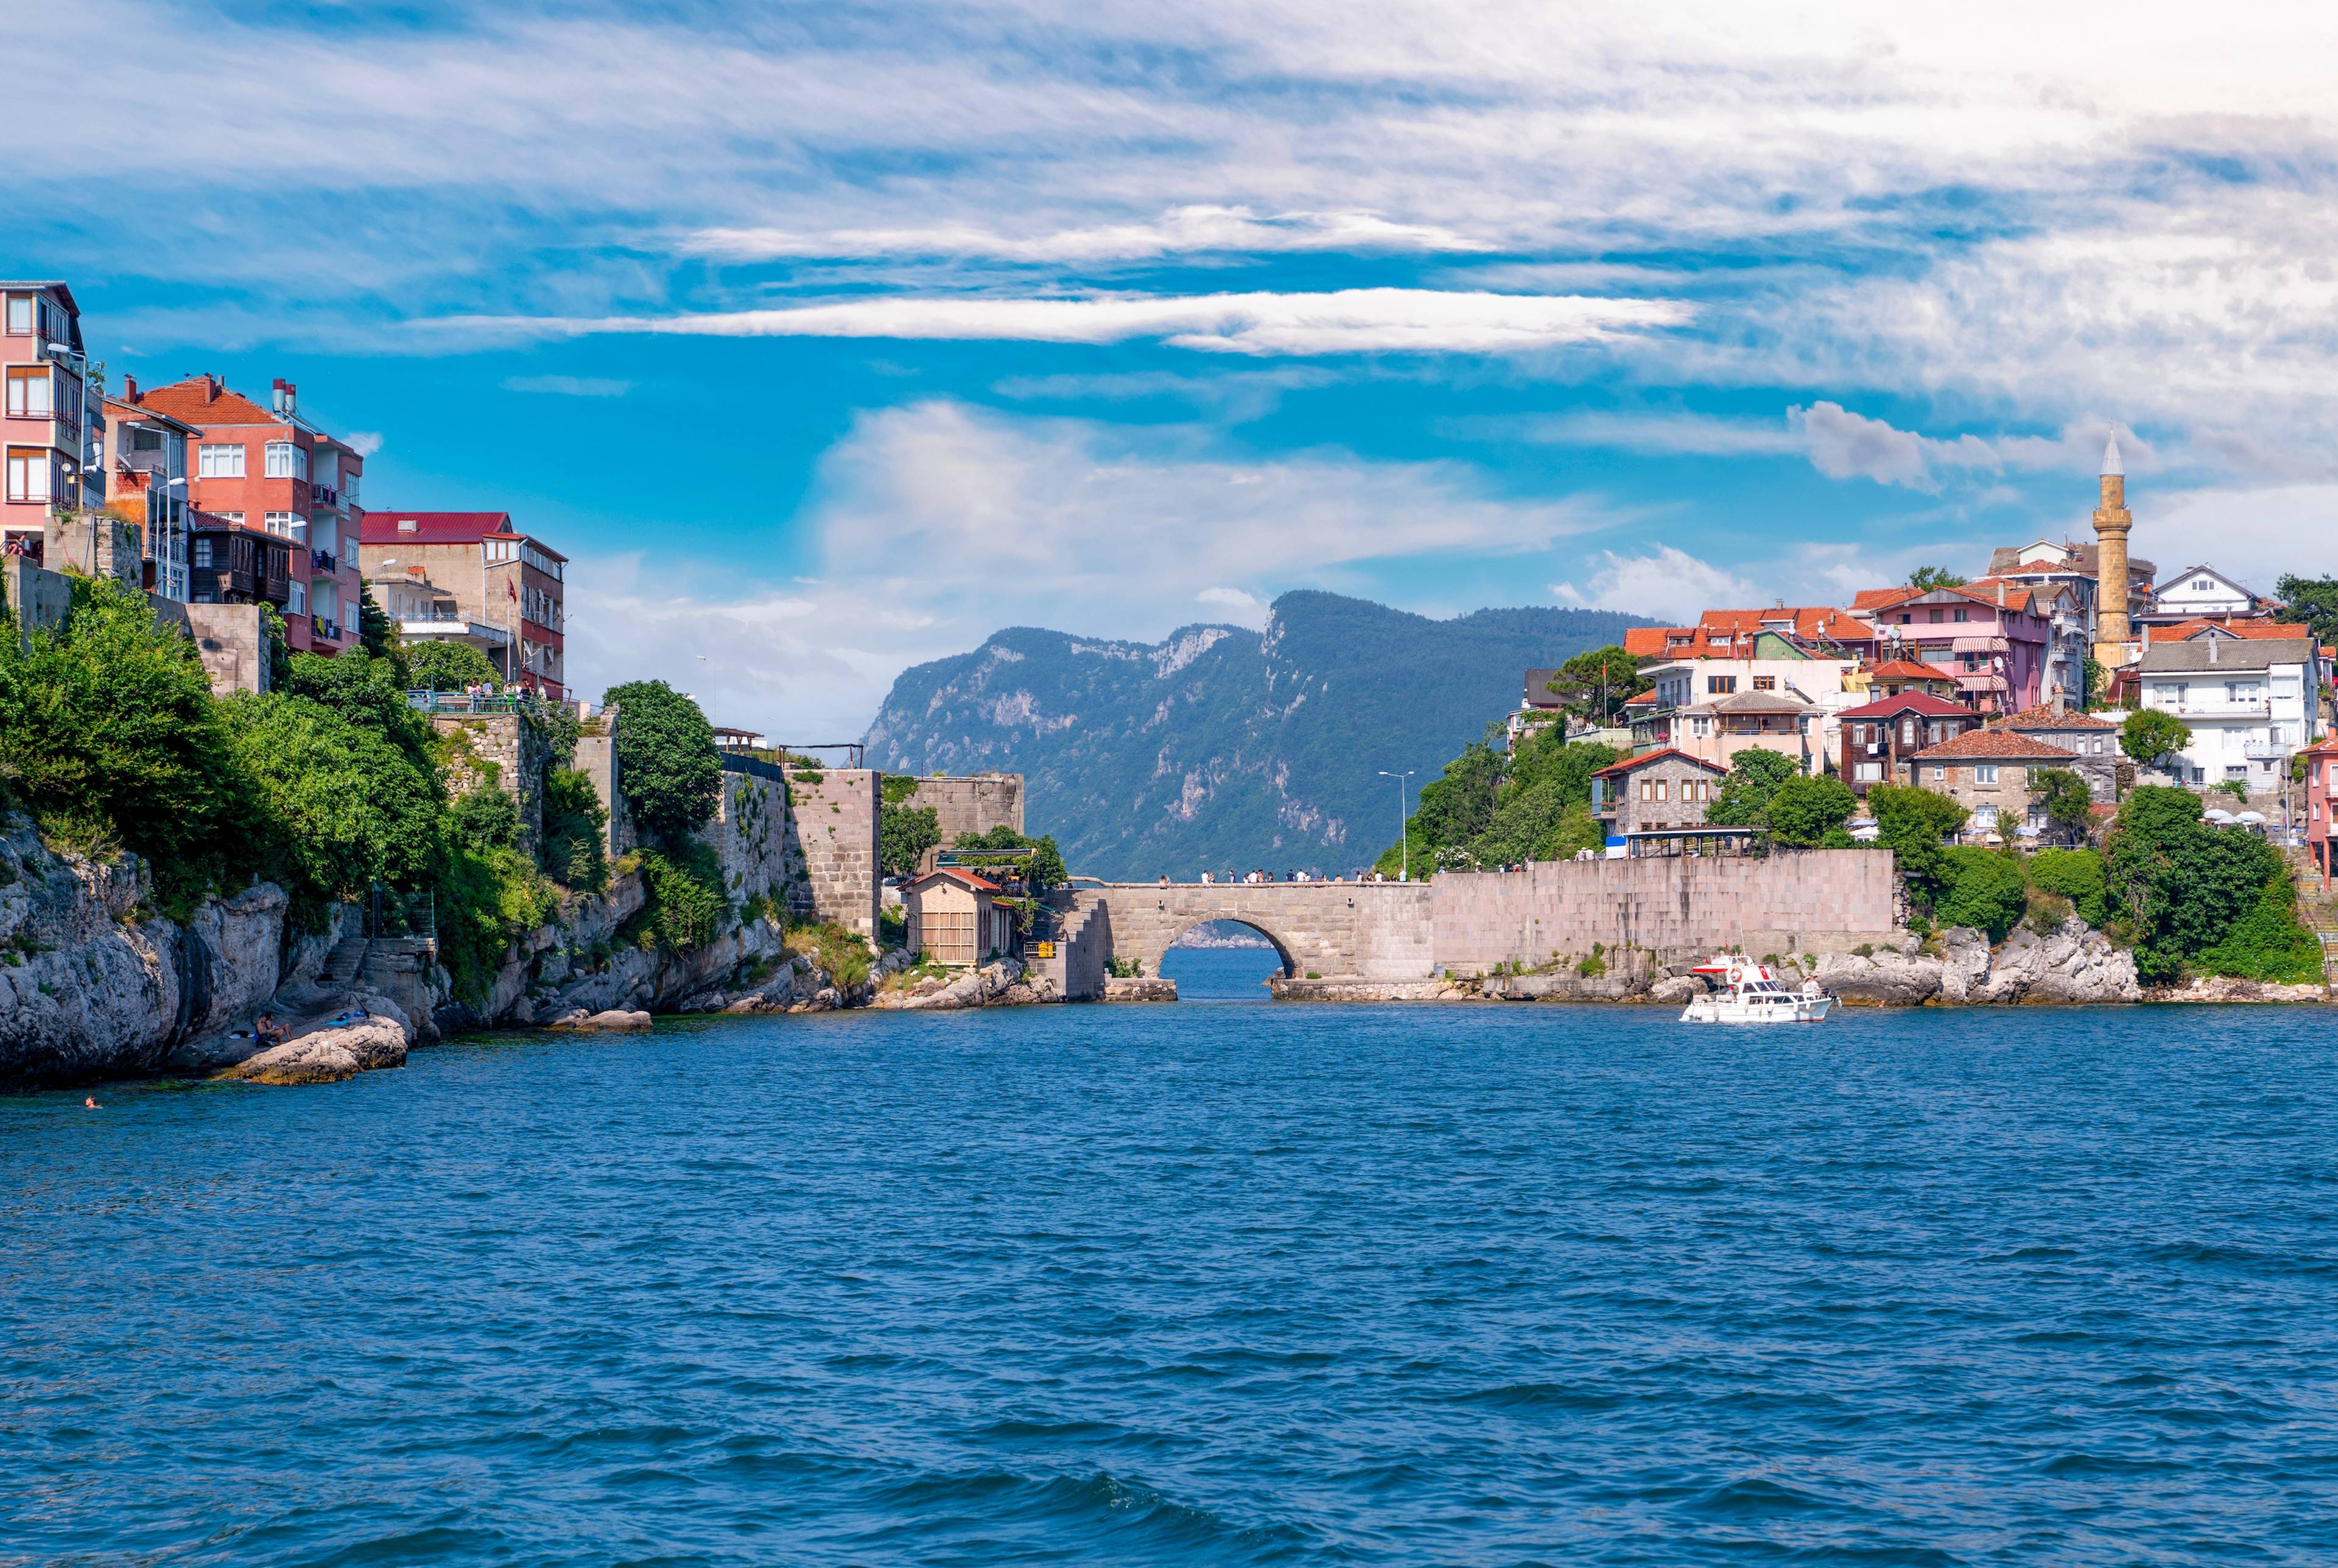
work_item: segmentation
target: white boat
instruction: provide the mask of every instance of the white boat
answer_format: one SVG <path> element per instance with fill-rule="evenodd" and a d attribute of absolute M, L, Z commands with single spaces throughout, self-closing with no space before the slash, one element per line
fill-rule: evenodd
<path fill-rule="evenodd" d="M 1689 1002 L 1681 1017 L 1683 1023 L 1764 1024 L 1814 1023 L 1827 1018 L 1836 1000 L 1821 990 L 1815 980 L 1806 981 L 1799 990 L 1789 989 L 1769 967 L 1740 956 L 1723 955 L 1708 964 L 1696 965 L 1692 972 L 1705 978 L 1716 990 Z"/>

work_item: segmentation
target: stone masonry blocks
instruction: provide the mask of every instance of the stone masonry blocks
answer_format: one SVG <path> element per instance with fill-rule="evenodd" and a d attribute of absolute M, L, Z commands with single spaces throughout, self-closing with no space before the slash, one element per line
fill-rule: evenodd
<path fill-rule="evenodd" d="M 790 878 L 787 889 L 790 911 L 799 917 L 830 922 L 876 941 L 881 880 L 879 858 L 879 772 L 867 769 L 787 769 L 790 830 L 800 873 Z"/>

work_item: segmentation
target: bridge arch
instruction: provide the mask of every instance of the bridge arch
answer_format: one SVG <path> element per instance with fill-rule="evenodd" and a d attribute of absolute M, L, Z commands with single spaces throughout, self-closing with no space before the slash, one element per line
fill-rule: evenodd
<path fill-rule="evenodd" d="M 1118 883 L 1081 889 L 1082 901 L 1093 898 L 1108 906 L 1112 956 L 1140 965 L 1144 975 L 1156 976 L 1170 945 L 1198 923 L 1229 920 L 1251 926 L 1272 943 L 1286 975 L 1409 980 L 1427 977 L 1430 970 L 1429 888 L 1426 884 L 1284 883 L 1263 884 Z"/>
<path fill-rule="evenodd" d="M 1301 972 L 1288 945 L 1272 930 L 1237 916 L 1214 915 L 1194 920 L 1170 936 L 1163 950 L 1163 959 L 1146 965 L 1144 972 L 1149 975 L 1161 974 L 1159 964 L 1184 936 L 1200 926 L 1224 924 L 1239 925 L 1264 939 L 1276 956 L 1282 975 L 1287 978 L 1298 975 Z"/>

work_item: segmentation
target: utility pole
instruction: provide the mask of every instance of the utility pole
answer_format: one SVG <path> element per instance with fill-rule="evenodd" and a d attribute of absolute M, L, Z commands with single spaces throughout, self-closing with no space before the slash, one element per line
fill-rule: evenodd
<path fill-rule="evenodd" d="M 1417 770 L 1409 770 L 1400 773 L 1380 769 L 1379 775 L 1398 779 L 1400 787 L 1400 881 L 1409 882 L 1409 813 L 1407 809 L 1408 799 L 1406 780 Z"/>

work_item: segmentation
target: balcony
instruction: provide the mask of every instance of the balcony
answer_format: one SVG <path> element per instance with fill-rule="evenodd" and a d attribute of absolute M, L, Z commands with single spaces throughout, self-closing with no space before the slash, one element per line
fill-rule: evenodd
<path fill-rule="evenodd" d="M 312 506 L 337 508 L 339 504 L 339 494 L 333 486 L 311 482 L 309 486 Z"/>
<path fill-rule="evenodd" d="M 332 551 L 318 550 L 311 553 L 312 571 L 330 574 L 338 572 L 339 568 L 337 559 Z"/>
<path fill-rule="evenodd" d="M 343 635 L 340 625 L 336 622 L 319 617 L 312 620 L 313 636 L 320 640 L 339 642 Z"/>
<path fill-rule="evenodd" d="M 2223 699 L 2186 699 L 2172 701 L 2146 696 L 2146 706 L 2153 710 L 2187 718 L 2251 720 L 2270 720 L 2273 712 L 2270 701 L 2235 701 Z"/>
<path fill-rule="evenodd" d="M 2009 682 L 2004 674 L 1991 671 L 1973 671 L 1960 674 L 1957 682 L 1958 691 L 1965 692 L 1986 692 L 2002 694 L 2009 692 Z"/>

